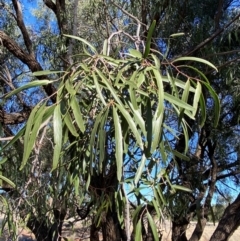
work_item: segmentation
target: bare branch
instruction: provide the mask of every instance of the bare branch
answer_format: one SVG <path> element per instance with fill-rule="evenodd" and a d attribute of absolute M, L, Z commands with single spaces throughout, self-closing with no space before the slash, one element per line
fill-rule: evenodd
<path fill-rule="evenodd" d="M 201 48 L 208 44 L 210 42 L 216 37 L 219 35 L 227 28 L 233 23 L 237 20 L 239 19 L 240 15 L 239 13 L 236 17 L 235 17 L 228 23 L 222 28 L 218 30 L 214 33 L 208 38 L 206 39 L 195 47 L 194 49 L 182 55 L 185 56 L 191 55 L 197 51 Z"/>
<path fill-rule="evenodd" d="M 33 57 L 34 57 L 34 52 L 32 47 L 32 43 L 27 30 L 23 20 L 22 13 L 21 5 L 20 4 L 18 0 L 12 0 L 13 4 L 16 14 L 16 18 L 17 24 L 20 29 L 22 33 L 25 44 L 29 54 Z"/>

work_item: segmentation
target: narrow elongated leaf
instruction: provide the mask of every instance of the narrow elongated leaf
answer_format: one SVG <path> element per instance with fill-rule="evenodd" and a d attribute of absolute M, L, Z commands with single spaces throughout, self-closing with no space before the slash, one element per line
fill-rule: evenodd
<path fill-rule="evenodd" d="M 156 79 L 157 84 L 158 88 L 158 101 L 157 112 L 157 116 L 158 118 L 163 111 L 164 107 L 164 92 L 162 80 L 160 72 L 154 68 L 153 67 L 153 72 Z"/>
<path fill-rule="evenodd" d="M 107 120 L 109 111 L 109 108 L 106 108 L 106 110 L 103 114 L 101 118 L 100 125 L 99 123 L 98 136 L 97 140 L 98 144 L 99 152 L 100 152 L 99 157 L 99 165 L 98 163 L 99 169 L 99 173 L 102 173 L 103 168 L 103 164 L 105 160 L 106 152 L 106 132 L 105 128 L 107 124 Z"/>
<path fill-rule="evenodd" d="M 75 120 L 79 128 L 82 133 L 85 132 L 85 125 L 82 115 L 82 113 L 81 113 L 79 104 L 78 104 L 75 96 L 73 96 L 71 100 L 71 105 L 70 103 L 75 119 Z"/>
<path fill-rule="evenodd" d="M 216 93 L 213 89 L 209 84 L 205 82 L 200 82 L 205 85 L 210 93 L 210 94 L 212 97 L 214 101 L 214 126 L 215 128 L 218 124 L 220 115 L 220 101 Z"/>
<path fill-rule="evenodd" d="M 195 116 L 198 109 L 198 105 L 200 97 L 202 93 L 202 87 L 200 82 L 198 80 L 196 90 L 194 97 L 193 104 L 194 109 L 195 109 L 192 114 Z"/>
<path fill-rule="evenodd" d="M 157 231 L 156 226 L 156 225 L 153 219 L 149 213 L 148 211 L 147 214 L 148 221 L 150 225 L 153 235 L 155 241 L 158 241 L 159 240 Z"/>
<path fill-rule="evenodd" d="M 69 94 L 72 96 L 76 95 L 76 91 L 73 86 L 73 84 L 72 84 L 70 79 L 68 79 L 67 81 L 66 79 L 65 86 Z"/>
<path fill-rule="evenodd" d="M 136 226 L 135 235 L 135 241 L 141 241 L 142 239 L 142 234 L 141 236 L 142 232 L 142 227 L 141 220 L 140 218 Z"/>
<path fill-rule="evenodd" d="M 165 92 L 164 95 L 164 99 L 168 101 L 169 101 L 169 103 L 173 104 L 185 109 L 192 111 L 194 111 L 194 108 L 190 105 L 184 102 L 178 98 L 176 98 L 176 97 Z"/>
<path fill-rule="evenodd" d="M 102 91 L 99 84 L 95 73 L 93 71 L 92 75 L 94 82 L 95 87 L 99 97 L 102 102 L 105 106 L 107 105 L 103 95 L 102 92 Z"/>
<path fill-rule="evenodd" d="M 180 33 L 171 34 L 170 37 L 173 37 L 171 38 L 182 36 L 186 34 L 184 32 L 180 32 Z"/>
<path fill-rule="evenodd" d="M 72 38 L 80 41 L 88 46 L 91 50 L 91 52 L 92 50 L 94 54 L 97 54 L 97 51 L 95 47 L 92 47 L 94 46 L 89 43 L 89 42 L 82 38 L 76 36 L 70 35 L 68 35 L 64 34 L 64 36 Z"/>
<path fill-rule="evenodd" d="M 33 76 L 41 76 L 53 74 L 65 73 L 65 71 L 54 71 L 48 70 L 44 70 L 42 71 L 38 71 L 33 73 Z M 41 79 L 40 81 L 42 81 Z"/>
<path fill-rule="evenodd" d="M 135 185 L 137 184 L 141 176 L 145 166 L 146 162 L 146 158 L 144 153 L 143 152 L 142 157 L 140 163 L 135 175 L 134 181 Z"/>
<path fill-rule="evenodd" d="M 131 130 L 132 130 L 134 137 L 135 137 L 138 144 L 142 151 L 144 149 L 143 146 L 142 138 L 136 126 L 136 124 L 133 119 L 128 112 L 122 105 L 116 104 L 117 107 L 124 117 L 128 123 Z"/>
<path fill-rule="evenodd" d="M 57 166 L 59 162 L 60 155 L 62 146 L 62 118 L 61 114 L 60 105 L 57 105 L 54 111 L 53 120 L 53 125 L 54 143 L 54 151 L 53 158 L 52 171 L 57 168 Z"/>
<path fill-rule="evenodd" d="M 200 107 L 201 113 L 200 111 L 201 120 L 199 124 L 200 124 L 200 126 L 201 128 L 204 124 L 206 120 L 206 109 L 205 102 L 203 94 L 203 92 L 200 96 L 199 105 L 200 103 Z"/>
<path fill-rule="evenodd" d="M 122 178 L 123 160 L 123 141 L 121 125 L 120 119 L 118 115 L 117 111 L 115 107 L 113 107 L 113 116 L 115 132 L 116 149 L 115 154 L 116 158 L 117 170 L 117 177 L 120 182 Z"/>
<path fill-rule="evenodd" d="M 149 55 L 150 51 L 151 43 L 152 36 L 156 25 L 156 20 L 154 20 L 151 25 L 148 31 L 147 38 L 146 42 L 145 51 L 143 55 L 143 58 L 145 58 Z"/>
<path fill-rule="evenodd" d="M 122 105 L 122 103 L 116 92 L 112 86 L 102 72 L 96 68 L 96 71 L 98 75 L 99 75 L 103 82 L 111 93 L 113 97 L 118 104 Z"/>
<path fill-rule="evenodd" d="M 135 110 L 133 106 L 129 101 L 129 106 L 130 106 L 134 115 L 135 122 L 138 124 L 144 136 L 146 136 L 145 122 L 144 121 L 141 114 L 139 109 L 137 110 Z"/>
<path fill-rule="evenodd" d="M 191 194 L 192 190 L 183 186 L 177 185 L 172 185 L 172 188 L 183 191 L 190 192 Z"/>
<path fill-rule="evenodd" d="M 17 94 L 23 90 L 28 89 L 34 87 L 36 87 L 49 84 L 53 82 L 49 80 L 36 80 L 38 81 L 33 81 L 27 84 L 16 89 L 12 91 L 8 94 L 7 93 L 6 98 L 8 98 L 16 94 Z"/>
<path fill-rule="evenodd" d="M 0 179 L 4 181 L 10 185 L 11 187 L 15 188 L 16 186 L 11 180 L 1 175 L 0 174 Z"/>
<path fill-rule="evenodd" d="M 195 57 L 182 57 L 178 58 L 171 62 L 173 63 L 181 61 L 194 61 L 202 63 L 207 65 L 211 67 L 217 71 L 218 71 L 217 69 L 213 64 L 206 60 L 201 58 Z"/>
<path fill-rule="evenodd" d="M 108 53 L 107 54 L 108 46 L 108 40 L 106 39 L 104 40 L 103 49 L 103 55 L 107 55 Z"/>
<path fill-rule="evenodd" d="M 153 153 L 157 148 L 159 144 L 159 142 L 161 138 L 163 120 L 164 114 L 162 113 L 157 117 L 158 118 L 154 117 L 153 124 L 153 139 L 151 147 L 151 152 Z"/>
<path fill-rule="evenodd" d="M 151 155 L 151 150 L 153 135 L 153 125 L 152 120 L 153 116 L 152 115 L 152 111 L 151 102 L 149 98 L 147 99 L 146 112 L 146 121 L 145 125 L 146 123 L 147 139 L 147 146 L 146 153 L 145 153 L 147 157 Z"/>
<path fill-rule="evenodd" d="M 161 185 L 157 185 L 157 188 L 156 189 L 159 196 L 161 200 L 163 205 L 167 205 L 167 203 L 162 190 L 160 186 Z"/>
<path fill-rule="evenodd" d="M 158 207 L 157 201 L 155 199 L 157 196 L 156 190 L 154 188 L 154 197 L 152 201 L 154 208 L 157 214 L 157 217 L 160 221 L 161 216 L 160 211 L 159 212 L 160 207 Z"/>
<path fill-rule="evenodd" d="M 78 134 L 74 125 L 73 126 L 73 122 L 69 113 L 68 111 L 65 115 L 63 120 L 64 122 L 67 126 L 69 130 L 72 134 L 73 136 L 77 137 L 78 135 Z"/>
<path fill-rule="evenodd" d="M 96 149 L 95 145 L 96 139 L 96 134 L 99 128 L 100 122 L 101 124 L 102 117 L 105 112 L 108 109 L 106 108 L 102 110 L 98 115 L 95 121 L 93 129 L 91 133 L 90 141 L 89 145 L 90 155 L 90 172 L 92 175 L 93 171 L 93 164 L 94 158 L 96 154 Z"/>
<path fill-rule="evenodd" d="M 24 149 L 22 162 L 20 168 L 21 171 L 25 165 L 26 164 L 32 150 L 37 137 L 38 132 L 41 124 L 42 124 L 42 119 L 45 112 L 45 104 L 39 107 L 39 105 L 36 106 L 30 115 L 29 119 L 27 123 L 26 131 L 24 137 Z"/>

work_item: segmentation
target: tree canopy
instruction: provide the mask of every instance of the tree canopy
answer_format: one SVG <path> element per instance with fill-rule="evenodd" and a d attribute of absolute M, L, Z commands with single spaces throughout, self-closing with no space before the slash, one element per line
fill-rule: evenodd
<path fill-rule="evenodd" d="M 0 2 L 0 80 L 0 152 L 0 180 L 5 216 L 4 224 L 16 235 L 16 220 L 21 220 L 32 230 L 37 240 L 60 240 L 64 220 L 78 215 L 80 219 L 91 218 L 90 241 L 99 240 L 98 231 L 102 232 L 104 240 L 161 240 L 156 220 L 170 219 L 172 223 L 172 241 L 199 240 L 209 217 L 214 220 L 212 202 L 215 196 L 226 198 L 225 190 L 234 190 L 239 184 L 239 101 L 239 22 L 240 12 L 238 1 L 231 0 L 177 1 L 131 1 L 99 0 L 79 1 L 55 0 L 31 1 L 9 0 Z M 240 209 L 239 193 L 235 192 L 236 199 L 225 211 L 211 240 L 226 240 L 236 229 L 240 223 L 237 213 Z M 194 217 L 198 222 L 190 239 L 185 238 L 187 226 Z M 232 223 L 226 222 L 232 213 Z"/>

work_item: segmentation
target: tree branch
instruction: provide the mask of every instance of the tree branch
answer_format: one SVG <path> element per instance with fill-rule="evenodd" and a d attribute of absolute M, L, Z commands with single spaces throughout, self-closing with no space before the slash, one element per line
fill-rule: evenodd
<path fill-rule="evenodd" d="M 28 67 L 32 72 L 41 71 L 43 70 L 41 66 L 35 58 L 31 55 L 23 51 L 22 48 L 20 48 L 18 44 L 6 34 L 2 31 L 0 31 L 0 43 L 11 53 L 21 61 L 28 66 Z M 49 84 L 48 85 L 44 85 L 43 87 L 45 91 L 48 96 L 51 96 L 51 99 L 54 103 L 56 100 L 55 91 L 56 91 L 53 85 Z M 38 79 L 45 79 L 48 77 L 46 76 L 39 76 Z"/>
<path fill-rule="evenodd" d="M 191 55 L 197 51 L 201 48 L 208 44 L 210 42 L 216 37 L 219 35 L 227 28 L 233 23 L 237 20 L 239 19 L 240 15 L 239 13 L 237 16 L 236 16 L 228 23 L 220 29 L 213 33 L 210 37 L 206 39 L 195 47 L 193 50 L 191 50 L 188 52 L 182 55 L 185 56 Z"/>
<path fill-rule="evenodd" d="M 240 214 L 239 216 L 240 210 L 240 194 L 239 194 L 235 201 L 230 205 L 227 207 L 217 227 L 210 240 L 211 241 L 222 241 L 229 240 L 229 239 L 233 233 L 238 227 L 240 224 Z"/>
<path fill-rule="evenodd" d="M 22 13 L 21 5 L 20 4 L 18 0 L 12 0 L 13 4 L 16 14 L 16 18 L 17 24 L 22 33 L 25 44 L 29 54 L 32 56 L 30 57 L 34 57 L 34 52 L 32 47 L 32 43 L 27 30 L 23 20 Z"/>
<path fill-rule="evenodd" d="M 30 115 L 30 111 L 28 111 L 24 110 L 17 113 L 7 113 L 1 109 L 0 110 L 0 123 L 5 123 L 3 124 L 8 125 L 19 124 L 25 122 L 29 116 Z"/>

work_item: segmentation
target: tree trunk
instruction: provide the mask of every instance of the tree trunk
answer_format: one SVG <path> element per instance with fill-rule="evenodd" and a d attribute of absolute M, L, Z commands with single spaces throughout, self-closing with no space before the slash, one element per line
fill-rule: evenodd
<path fill-rule="evenodd" d="M 106 241 L 121 241 L 121 229 L 120 231 L 118 222 L 116 222 L 115 214 L 109 210 L 108 211 L 106 216 L 102 218 L 102 226 L 103 240 Z"/>
<path fill-rule="evenodd" d="M 188 240 L 191 241 L 196 241 L 200 240 L 201 237 L 207 222 L 207 219 L 203 217 L 203 218 L 200 219 L 202 220 L 199 220 L 194 230 L 190 239 Z"/>
<path fill-rule="evenodd" d="M 32 216 L 27 223 L 27 226 L 32 232 L 34 234 L 37 241 L 61 241 L 62 228 L 64 219 L 66 215 L 66 211 L 64 210 L 60 211 L 56 209 L 54 210 L 55 222 L 55 223 L 51 225 L 50 221 L 49 224 L 45 221 L 44 220 L 40 222 L 36 217 Z"/>
<path fill-rule="evenodd" d="M 189 221 L 185 218 L 181 218 L 181 219 L 176 221 L 172 221 L 172 241 L 188 241 L 186 235 L 186 230 L 189 223 Z"/>
<path fill-rule="evenodd" d="M 98 233 L 99 229 L 94 222 L 93 220 L 92 223 L 92 224 L 90 228 L 90 241 L 99 241 L 99 234 Z"/>
<path fill-rule="evenodd" d="M 240 194 L 239 194 L 235 201 L 230 205 L 227 207 L 217 227 L 210 240 L 211 241 L 227 241 L 238 227 L 239 225 L 240 227 Z"/>

